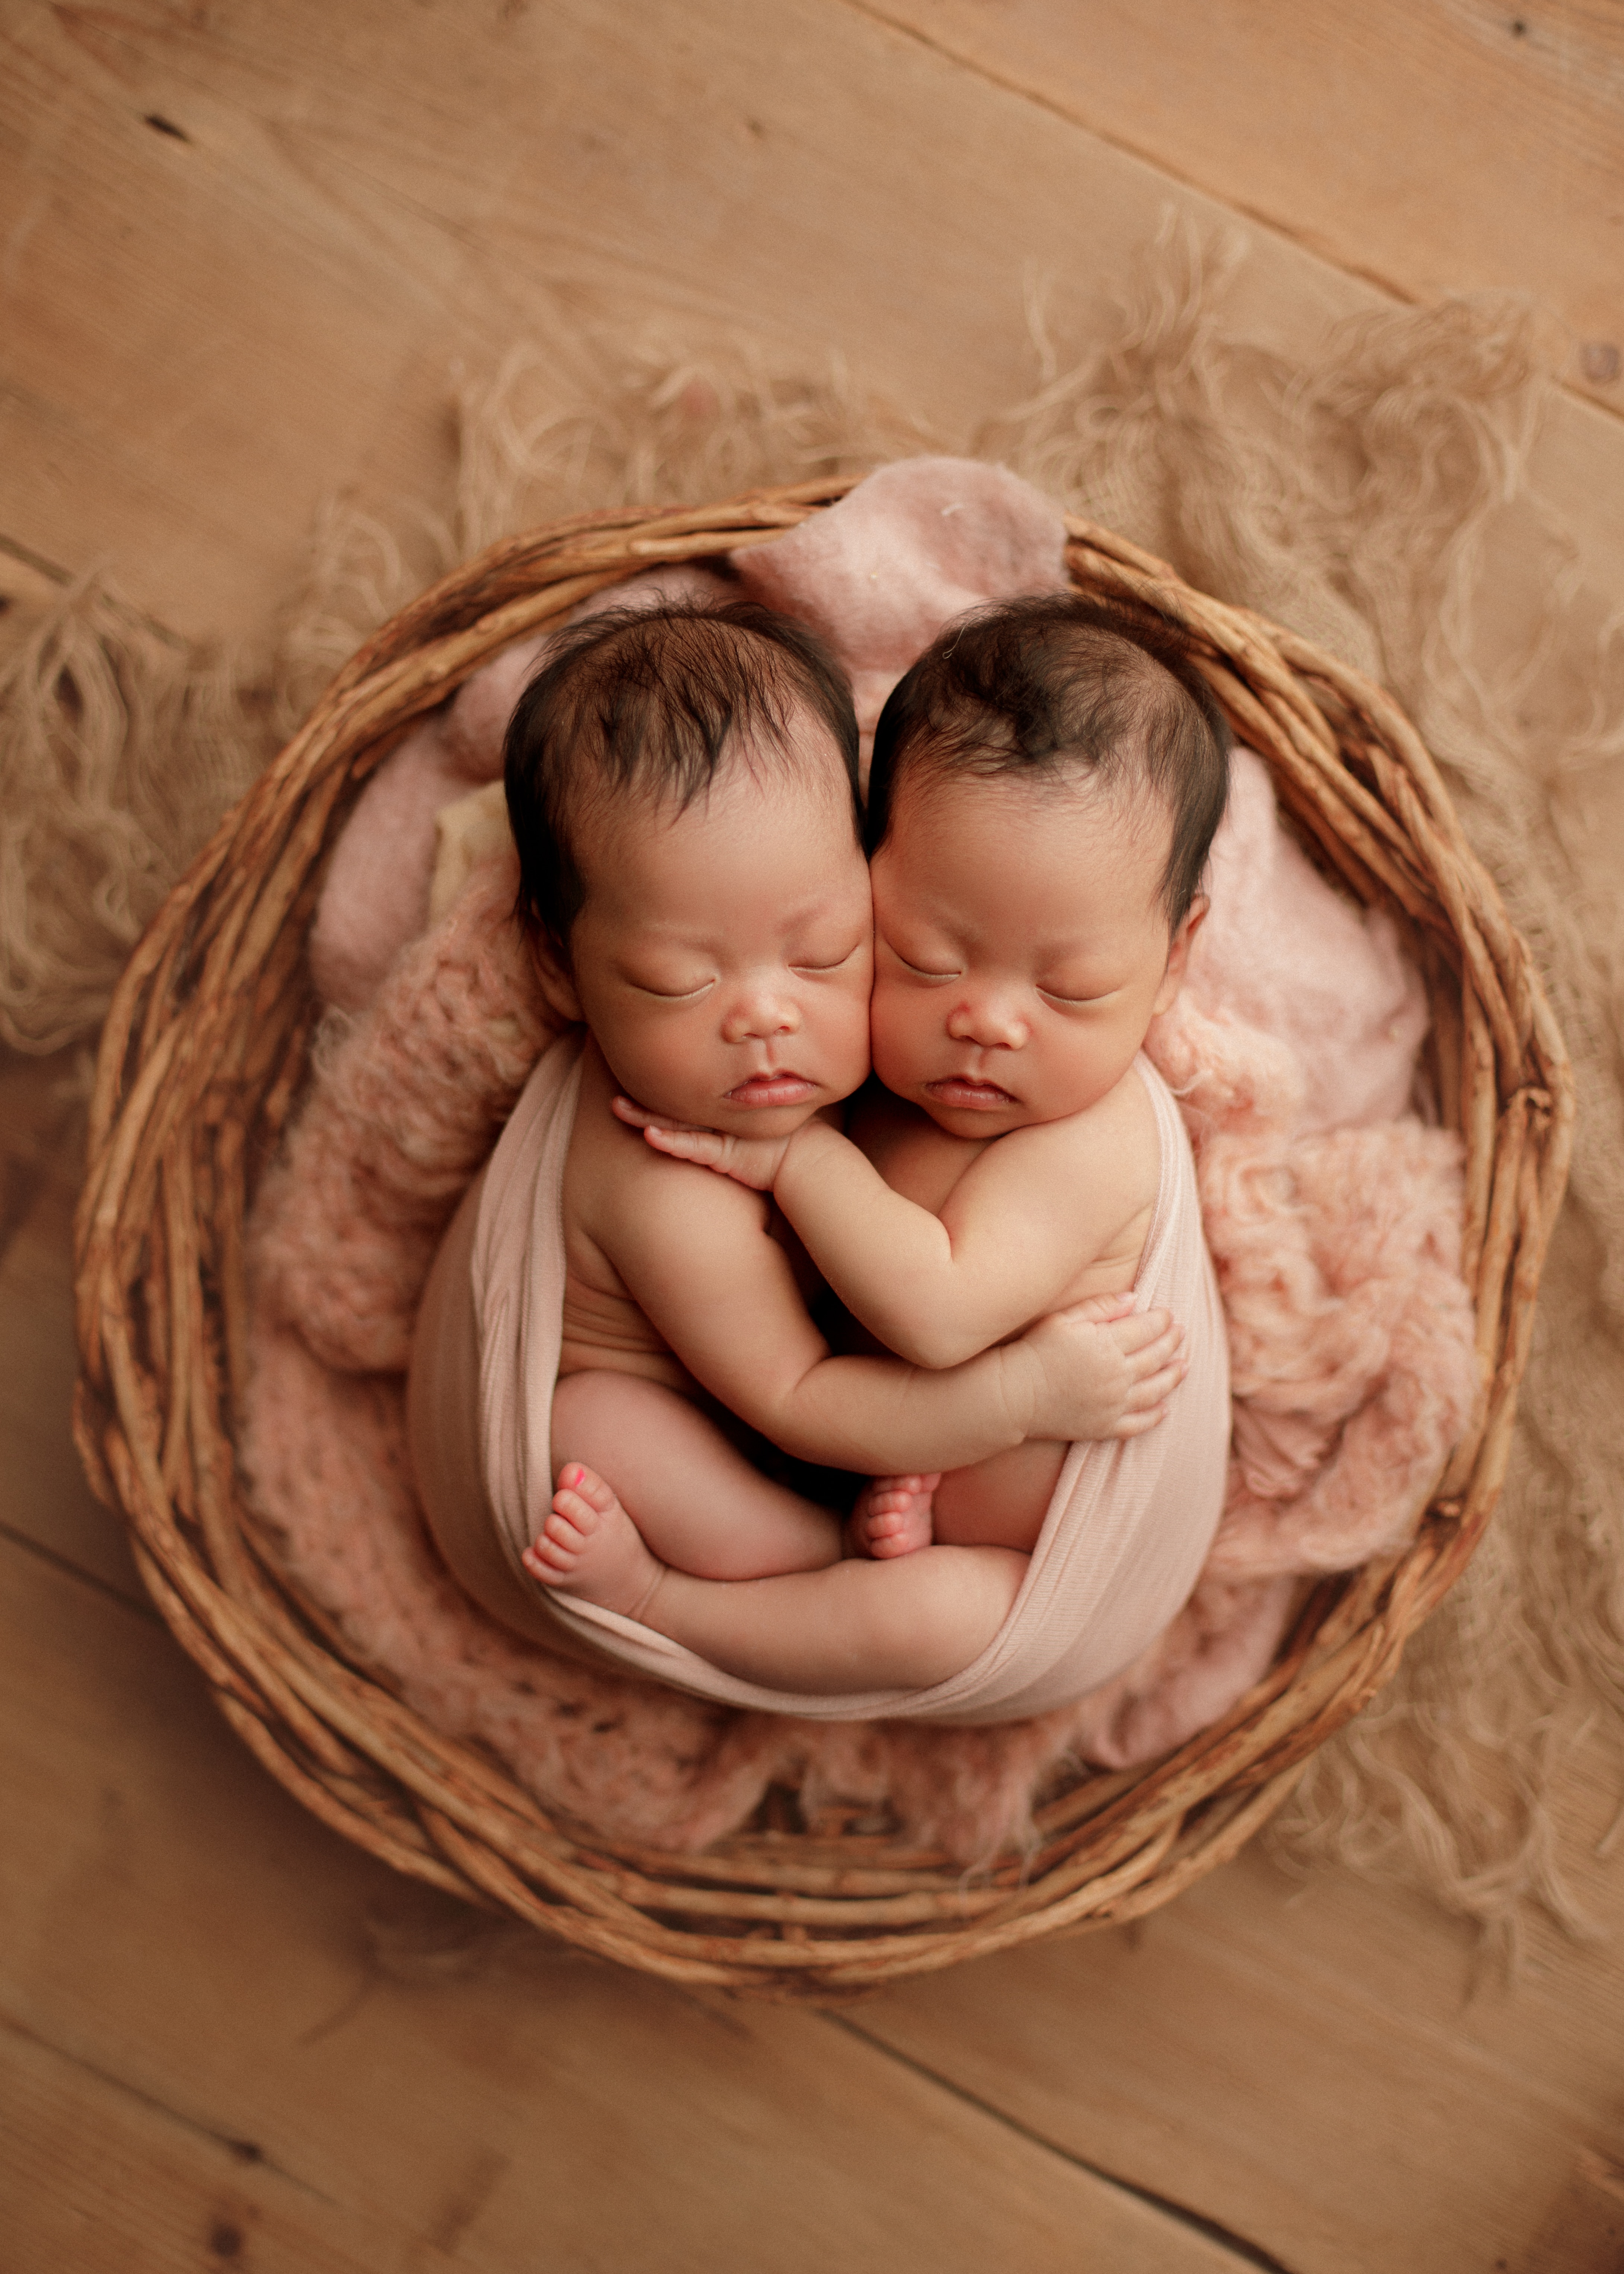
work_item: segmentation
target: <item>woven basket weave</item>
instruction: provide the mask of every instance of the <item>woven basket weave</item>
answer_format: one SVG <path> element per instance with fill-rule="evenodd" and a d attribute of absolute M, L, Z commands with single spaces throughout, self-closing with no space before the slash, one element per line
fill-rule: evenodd
<path fill-rule="evenodd" d="M 301 1089 L 314 1009 L 303 956 L 323 857 L 357 787 L 413 719 L 438 704 L 496 650 L 639 569 L 769 540 L 838 500 L 848 483 L 762 492 L 717 508 L 581 516 L 493 547 L 396 615 L 338 674 L 301 732 L 220 830 L 142 938 L 117 994 L 102 1048 L 78 1230 L 79 1445 L 94 1484 L 125 1517 L 153 1599 L 254 1754 L 319 1817 L 403 1872 L 514 1914 L 589 1950 L 671 1979 L 822 2000 L 1059 1931 L 1111 1924 L 1154 1909 L 1236 1852 L 1285 1797 L 1308 1756 L 1393 1675 L 1405 1640 L 1465 1567 L 1503 1480 L 1541 1261 L 1566 1178 L 1573 1094 L 1564 1049 L 1530 960 L 1413 728 L 1382 691 L 1300 639 L 1191 589 L 1159 561 L 1082 520 L 1068 521 L 1073 582 L 1164 619 L 1206 674 L 1237 734 L 1263 756 L 1307 843 L 1363 902 L 1389 910 L 1425 978 L 1433 1013 L 1429 1064 L 1443 1119 L 1466 1140 L 1465 1274 L 1475 1297 L 1484 1396 L 1405 1553 L 1315 1589 L 1276 1668 L 1221 1722 L 1147 1771 L 1084 1779 L 1038 1812 L 1039 1849 L 966 1886 L 956 1864 L 872 1834 L 756 1831 L 689 1857 L 627 1846 L 555 1820 L 484 1754 L 443 1736 L 350 1664 L 257 1552 L 234 1469 L 230 1428 L 244 1368 L 244 1223 L 253 1168 L 267 1157 Z"/>

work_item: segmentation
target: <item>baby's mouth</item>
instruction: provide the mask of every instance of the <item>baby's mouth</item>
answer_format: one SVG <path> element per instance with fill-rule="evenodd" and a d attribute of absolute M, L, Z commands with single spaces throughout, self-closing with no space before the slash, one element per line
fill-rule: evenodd
<path fill-rule="evenodd" d="M 993 1111 L 1015 1104 L 1016 1099 L 997 1084 L 960 1076 L 935 1081 L 925 1084 L 926 1093 L 942 1105 L 959 1110 Z"/>
<path fill-rule="evenodd" d="M 816 1093 L 816 1084 L 793 1072 L 782 1071 L 755 1074 L 726 1094 L 726 1102 L 733 1106 L 763 1110 L 797 1104 Z"/>

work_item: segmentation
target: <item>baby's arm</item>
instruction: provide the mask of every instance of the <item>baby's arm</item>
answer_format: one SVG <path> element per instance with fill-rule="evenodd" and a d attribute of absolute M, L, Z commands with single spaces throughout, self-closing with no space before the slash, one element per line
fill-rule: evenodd
<path fill-rule="evenodd" d="M 962 1178 L 938 1216 L 893 1191 L 854 1144 L 819 1118 L 782 1141 L 752 1141 L 662 1127 L 624 1100 L 616 1100 L 616 1114 L 643 1128 L 650 1144 L 671 1156 L 703 1164 L 774 1198 L 831 1286 L 856 1318 L 890 1348 L 927 1368 L 951 1368 L 1056 1306 L 1066 1289 L 1144 1205 L 1147 1171 L 1142 1090 L 1134 1077 L 1084 1117 L 1016 1130 L 987 1148 Z"/>
<path fill-rule="evenodd" d="M 832 1357 L 807 1313 L 783 1251 L 769 1234 L 767 1205 L 728 1180 L 658 1162 L 650 1153 L 645 1171 L 628 1176 L 619 1188 L 613 1224 L 594 1226 L 594 1235 L 645 1314 L 695 1379 L 719 1401 L 786 1451 L 823 1464 L 883 1474 L 963 1467 L 1035 1436 L 1064 1440 L 1101 1430 L 1101 1404 L 1122 1410 L 1124 1379 L 1144 1384 L 1147 1427 L 1177 1379 L 1176 1332 L 1160 1313 L 1107 1325 L 1071 1312 L 1041 1321 L 1025 1336 L 949 1370 L 931 1371 L 890 1358 Z"/>

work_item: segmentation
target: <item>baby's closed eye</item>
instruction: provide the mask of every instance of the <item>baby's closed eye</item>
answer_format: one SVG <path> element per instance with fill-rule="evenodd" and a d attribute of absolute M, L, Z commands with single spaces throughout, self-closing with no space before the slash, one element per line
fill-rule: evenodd
<path fill-rule="evenodd" d="M 804 954 L 794 954 L 790 959 L 790 968 L 797 972 L 810 975 L 826 975 L 845 968 L 861 953 L 865 943 L 861 938 L 845 948 L 821 946 Z"/>
<path fill-rule="evenodd" d="M 911 976 L 928 981 L 944 981 L 962 976 L 965 966 L 946 949 L 936 952 L 910 944 L 910 951 L 906 953 L 888 939 L 885 945 L 892 959 Z"/>
<path fill-rule="evenodd" d="M 1039 983 L 1035 990 L 1047 1001 L 1064 1009 L 1079 1009 L 1099 1006 L 1109 1001 L 1119 990 L 1113 988 L 1101 989 L 1097 987 L 1085 990 L 1071 984 L 1061 986 Z"/>
<path fill-rule="evenodd" d="M 680 1002 L 696 1000 L 716 984 L 716 975 L 712 972 L 702 974 L 692 971 L 654 972 L 623 969 L 620 975 L 624 983 L 639 994 L 662 1000 Z"/>

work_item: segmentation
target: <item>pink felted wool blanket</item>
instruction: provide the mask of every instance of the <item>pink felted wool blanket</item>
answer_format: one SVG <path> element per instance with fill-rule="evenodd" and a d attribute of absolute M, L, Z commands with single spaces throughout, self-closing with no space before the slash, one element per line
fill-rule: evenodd
<path fill-rule="evenodd" d="M 308 1104 L 257 1201 L 252 1234 L 254 1359 L 241 1442 L 252 1492 L 294 1579 L 414 1706 L 447 1730 L 492 1744 L 540 1797 L 620 1837 L 698 1844 L 744 1818 L 770 1781 L 793 1781 L 809 1814 L 832 1800 L 885 1810 L 911 1834 L 971 1856 L 1018 1835 L 1034 1793 L 1063 1756 L 1125 1766 L 1165 1750 L 1224 1710 L 1268 1665 L 1303 1574 L 1347 1568 L 1402 1543 L 1475 1394 L 1469 1306 L 1457 1272 L 1459 1195 L 1455 1141 L 1406 1114 L 1425 1006 L 1388 928 L 1332 892 L 1280 827 L 1261 764 L 1238 752 L 1231 809 L 1213 857 L 1213 911 L 1185 994 L 1147 1046 L 1185 1111 L 1228 1324 L 1237 1402 L 1226 1510 L 1204 1571 L 1187 1605 L 1124 1672 L 1075 1705 L 989 1729 L 928 1728 L 890 1721 L 816 1728 L 804 1719 L 729 1711 L 526 1644 L 475 1610 L 427 1547 L 406 1463 L 401 1387 L 417 1304 L 440 1233 L 551 1035 L 510 922 L 511 854 L 483 860 L 447 919 L 412 943 L 427 914 L 436 808 L 498 768 L 500 727 L 535 648 L 490 665 L 380 771 L 338 847 L 312 946 L 318 975 L 357 1016 L 325 1040 Z M 831 512 L 732 564 L 748 590 L 814 620 L 849 665 L 869 727 L 888 685 L 949 615 L 978 599 L 1062 582 L 1059 520 L 1035 492 L 986 468 L 932 461 L 886 469 Z"/>

